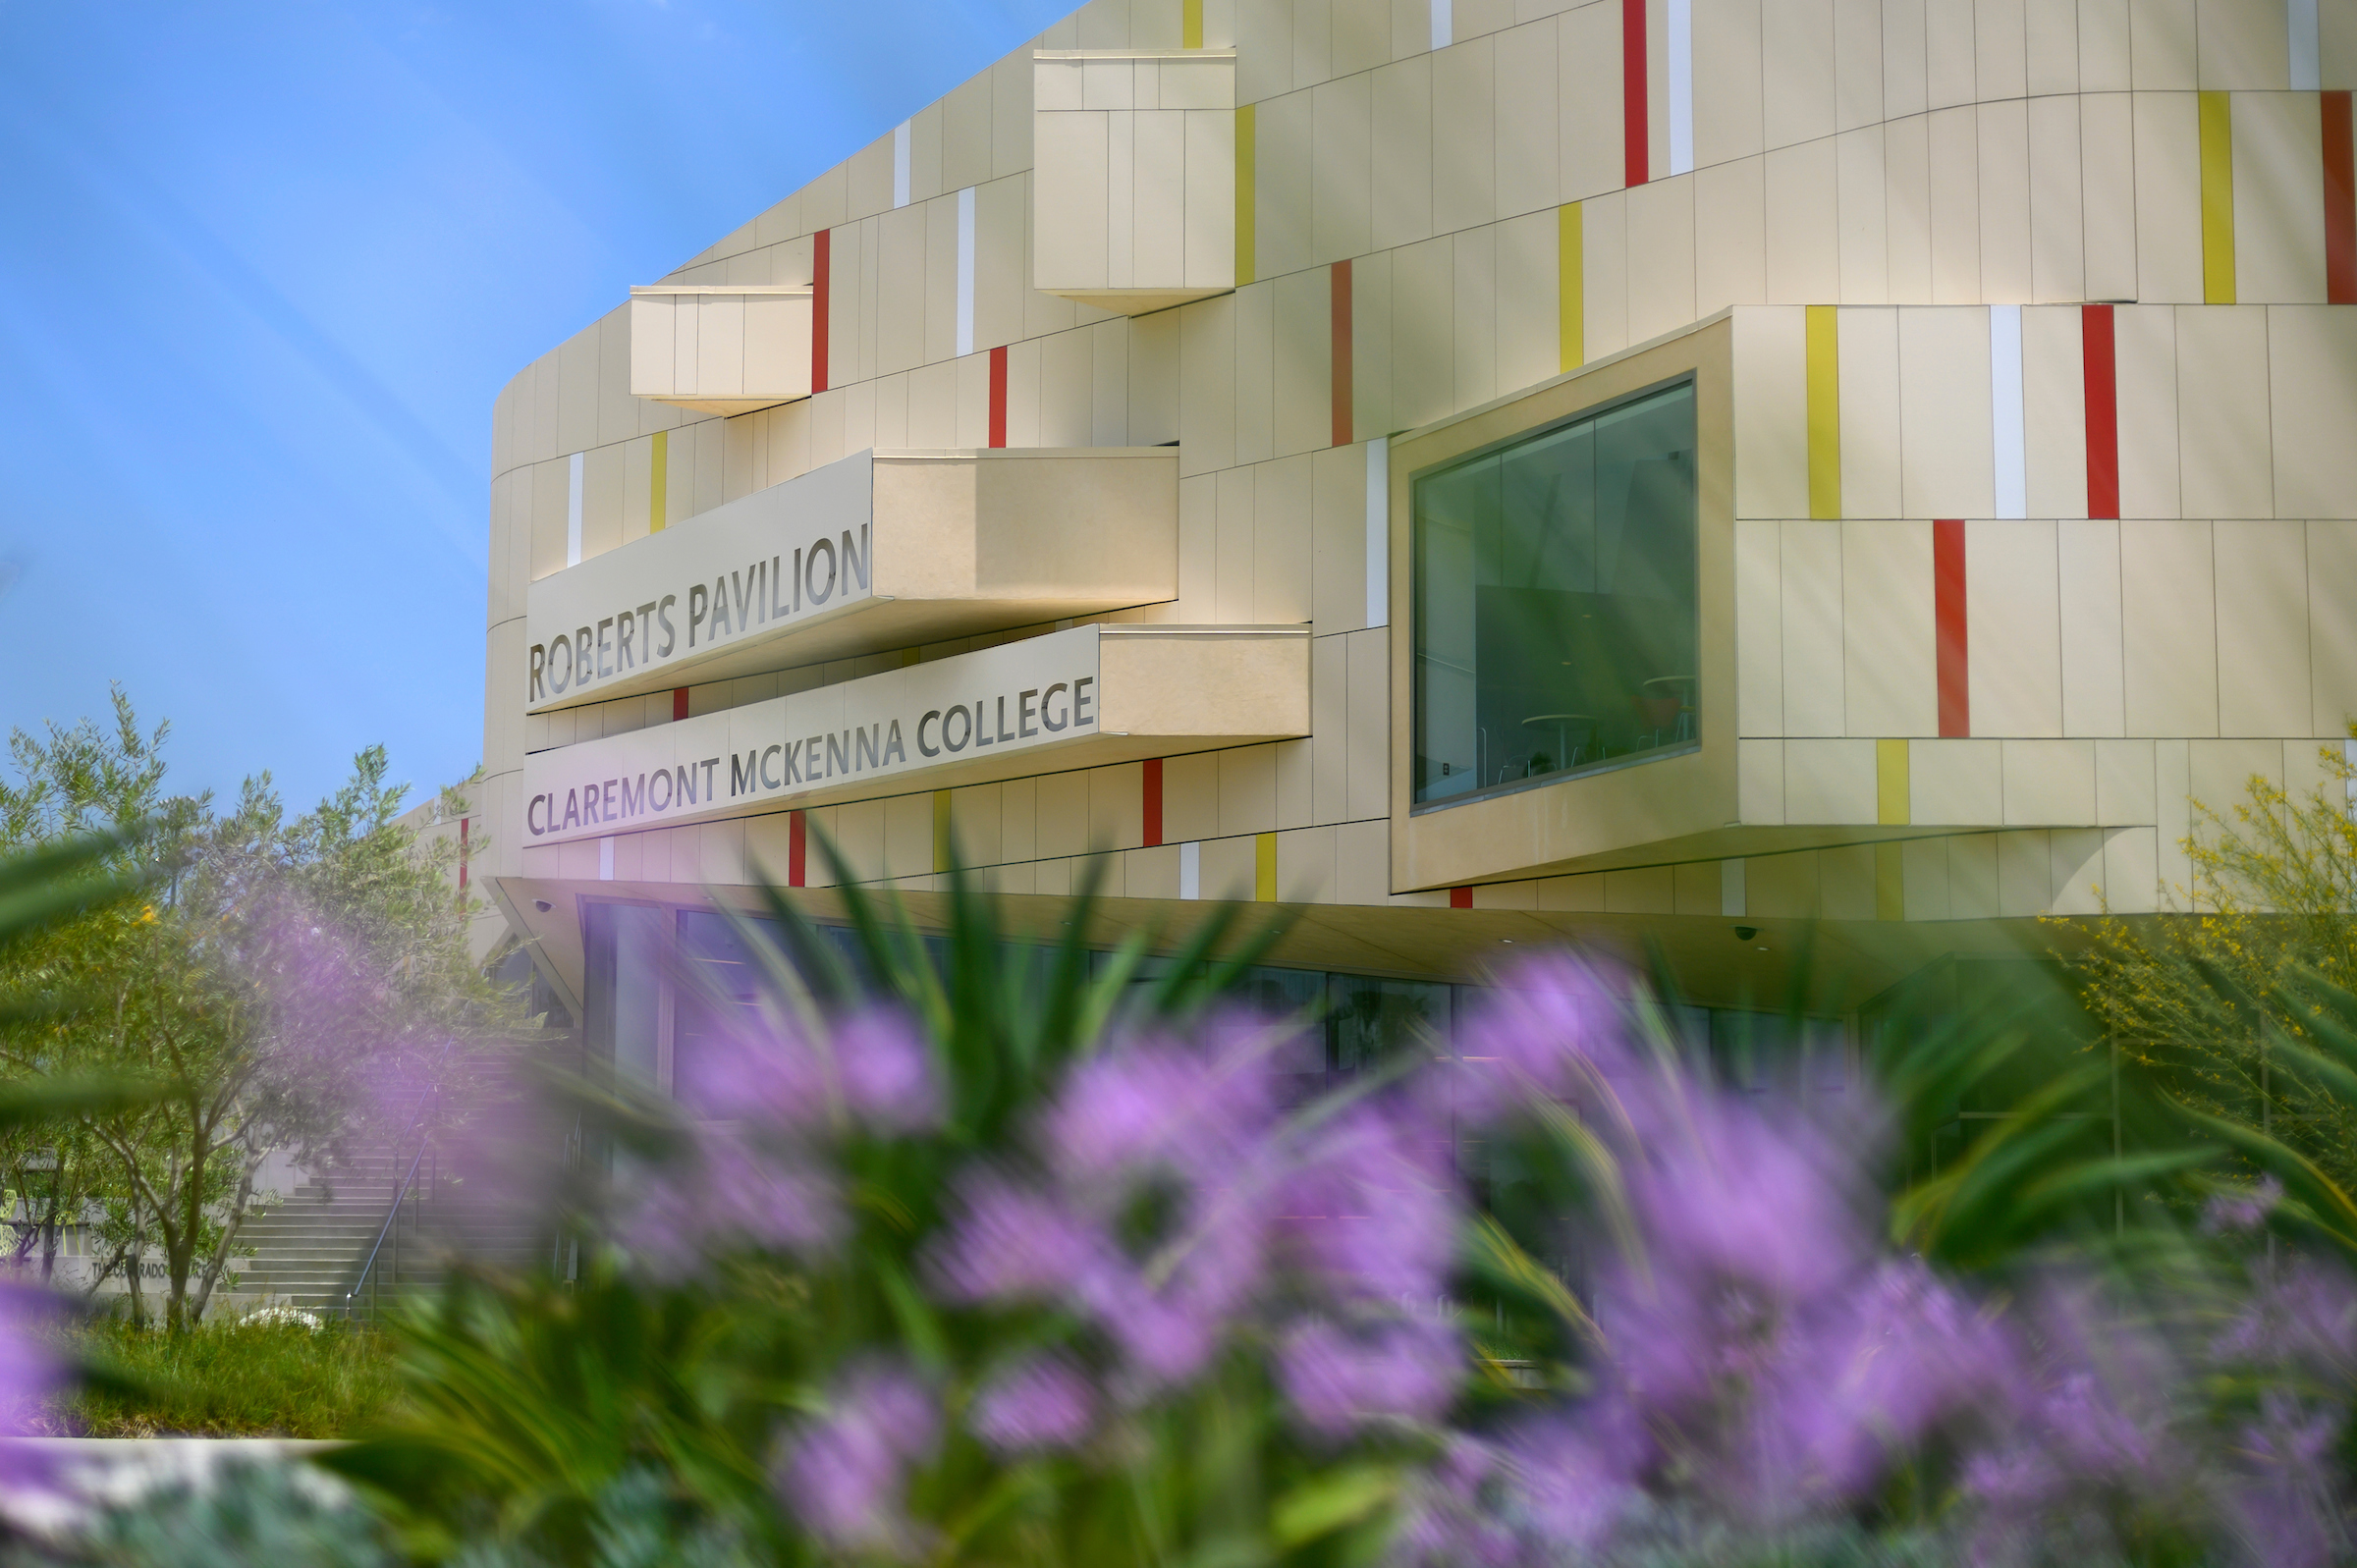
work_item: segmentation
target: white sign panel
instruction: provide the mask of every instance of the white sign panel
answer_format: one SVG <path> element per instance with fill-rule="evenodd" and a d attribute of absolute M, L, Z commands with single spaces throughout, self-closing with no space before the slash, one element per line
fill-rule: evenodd
<path fill-rule="evenodd" d="M 634 680 L 638 690 L 666 665 L 685 665 L 743 640 L 843 613 L 872 599 L 872 454 L 860 452 L 531 583 L 527 599 L 526 708 L 533 710 L 596 700 L 602 689 Z"/>
<path fill-rule="evenodd" d="M 820 791 L 841 798 L 847 786 L 1014 751 L 1041 748 L 1099 733 L 1099 628 L 1084 626 L 526 757 L 524 771 L 528 842 L 550 843 L 779 809 Z"/>

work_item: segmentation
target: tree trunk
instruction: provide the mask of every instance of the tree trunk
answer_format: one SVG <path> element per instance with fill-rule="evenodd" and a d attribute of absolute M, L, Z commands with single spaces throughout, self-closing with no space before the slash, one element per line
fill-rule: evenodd
<path fill-rule="evenodd" d="M 223 1224 L 223 1233 L 201 1275 L 193 1304 L 193 1316 L 200 1322 L 208 1307 L 210 1296 L 234 1253 L 235 1244 L 245 1219 L 248 1217 L 253 1191 L 253 1176 L 261 1158 L 248 1151 L 244 1160 L 239 1181 Z"/>
<path fill-rule="evenodd" d="M 144 1326 L 147 1321 L 142 1289 L 143 1246 L 136 1240 L 127 1244 L 130 1254 L 127 1276 L 132 1313 L 134 1326 Z"/>

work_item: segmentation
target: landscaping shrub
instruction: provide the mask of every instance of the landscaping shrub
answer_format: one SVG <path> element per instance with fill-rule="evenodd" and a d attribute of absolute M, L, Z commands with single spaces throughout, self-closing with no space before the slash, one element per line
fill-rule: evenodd
<path fill-rule="evenodd" d="M 370 1327 L 337 1323 L 213 1321 L 182 1334 L 135 1326 L 123 1319 L 104 1318 L 48 1330 L 61 1360 L 90 1365 L 104 1377 L 50 1396 L 33 1424 L 58 1435 L 141 1436 L 177 1433 L 329 1438 L 354 1436 L 381 1412 L 397 1387 L 393 1356 L 386 1335 Z"/>

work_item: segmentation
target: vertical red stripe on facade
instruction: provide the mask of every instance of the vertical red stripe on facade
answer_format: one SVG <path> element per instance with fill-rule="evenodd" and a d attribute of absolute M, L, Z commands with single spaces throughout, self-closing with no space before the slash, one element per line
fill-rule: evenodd
<path fill-rule="evenodd" d="M 1966 546 L 1964 522 L 1959 519 L 1940 519 L 1933 522 L 1937 683 L 1939 735 L 1946 738 L 1969 737 L 1970 722 L 1966 598 Z"/>
<path fill-rule="evenodd" d="M 1649 119 L 1646 24 L 1646 0 L 1621 0 L 1624 132 L 1624 183 L 1632 188 L 1649 182 Z"/>
<path fill-rule="evenodd" d="M 1332 446 L 1349 445 L 1353 438 L 1352 276 L 1350 260 L 1333 262 L 1330 283 L 1330 326 L 1332 345 L 1331 380 Z"/>
<path fill-rule="evenodd" d="M 674 722 L 683 721 L 689 717 L 689 688 L 682 687 L 673 689 L 672 698 L 672 718 Z"/>
<path fill-rule="evenodd" d="M 2332 303 L 2357 303 L 2357 156 L 2352 153 L 2352 94 L 2349 90 L 2328 91 L 2320 95 L 2323 153 L 2324 204 L 2328 300 Z"/>
<path fill-rule="evenodd" d="M 988 385 L 988 446 L 995 449 L 1007 447 L 1008 369 L 1008 347 L 1000 346 L 989 351 Z"/>
<path fill-rule="evenodd" d="M 1163 844 L 1163 759 L 1153 758 L 1143 762 L 1142 811 L 1143 842 L 1146 846 L 1157 846 Z"/>
<path fill-rule="evenodd" d="M 1472 905 L 1472 889 L 1468 886 L 1452 888 L 1450 892 L 1450 906 L 1453 909 L 1470 909 Z"/>
<path fill-rule="evenodd" d="M 806 812 L 799 810 L 790 812 L 789 842 L 788 887 L 798 888 L 805 887 L 806 857 Z"/>
<path fill-rule="evenodd" d="M 459 826 L 459 845 L 458 888 L 463 894 L 467 889 L 469 878 L 469 838 L 470 818 L 462 817 Z"/>
<path fill-rule="evenodd" d="M 811 391 L 815 394 L 829 389 L 829 322 L 831 288 L 830 240 L 831 230 L 820 230 L 813 237 L 813 290 L 810 333 L 811 351 Z"/>
<path fill-rule="evenodd" d="M 2117 442 L 2116 386 L 2112 306 L 2088 304 L 2082 308 L 2087 491 L 2087 515 L 2092 518 L 2117 518 L 2119 514 L 2119 474 Z"/>

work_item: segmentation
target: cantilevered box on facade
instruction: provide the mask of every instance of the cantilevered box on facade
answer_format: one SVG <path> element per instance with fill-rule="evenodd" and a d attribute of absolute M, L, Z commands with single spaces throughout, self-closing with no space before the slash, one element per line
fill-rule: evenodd
<path fill-rule="evenodd" d="M 1178 593 L 1177 450 L 1106 448 L 858 453 L 537 580 L 528 589 L 525 661 L 512 673 L 533 712 L 1172 600 Z"/>
<path fill-rule="evenodd" d="M 1309 632 L 1305 626 L 1085 625 L 530 756 L 524 771 L 528 842 L 547 843 L 1027 776 L 1296 737 L 1309 730 Z"/>
<path fill-rule="evenodd" d="M 1083 51 L 1041 51 L 1034 56 L 1033 287 L 1109 311 L 1139 315 L 1235 288 L 1236 118 L 1233 50 Z"/>
<path fill-rule="evenodd" d="M 744 413 L 810 397 L 812 290 L 806 285 L 675 285 L 632 288 L 630 301 L 630 395 L 723 416 Z"/>

